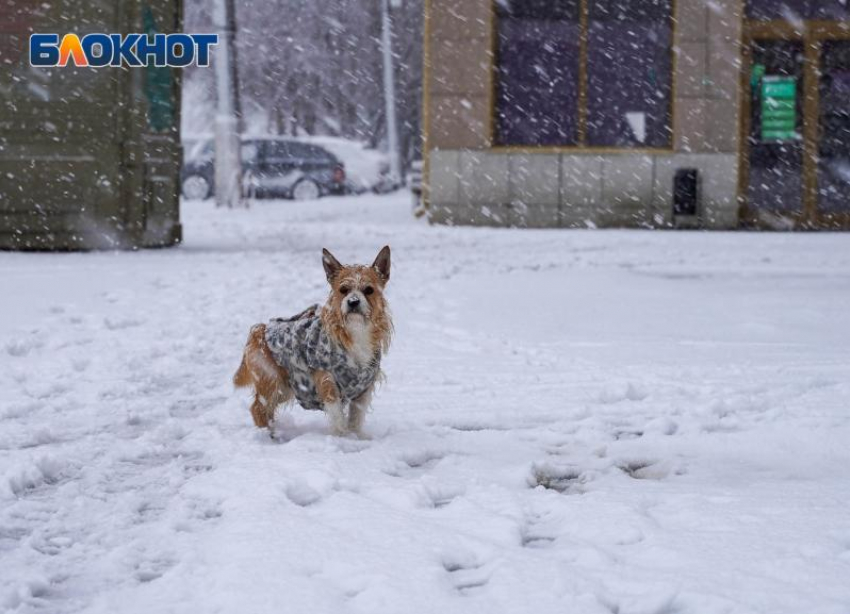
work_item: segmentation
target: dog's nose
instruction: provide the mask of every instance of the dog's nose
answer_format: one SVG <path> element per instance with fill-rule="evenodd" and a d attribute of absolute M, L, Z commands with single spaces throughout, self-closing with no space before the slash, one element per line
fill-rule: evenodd
<path fill-rule="evenodd" d="M 354 310 L 358 308 L 360 304 L 361 301 L 360 301 L 359 297 L 352 297 L 348 299 L 348 305 L 350 309 Z"/>

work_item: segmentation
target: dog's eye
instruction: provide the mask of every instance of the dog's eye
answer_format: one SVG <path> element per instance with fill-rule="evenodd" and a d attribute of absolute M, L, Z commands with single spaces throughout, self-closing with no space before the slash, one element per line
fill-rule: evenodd
<path fill-rule="evenodd" d="M 373 287 L 369 286 L 367 286 L 364 290 L 364 294 L 368 296 L 369 295 L 373 294 L 374 290 Z"/>
<path fill-rule="evenodd" d="M 343 296 L 348 294 L 350 290 L 349 289 L 349 288 L 344 286 L 339 289 L 340 294 L 344 295 Z"/>

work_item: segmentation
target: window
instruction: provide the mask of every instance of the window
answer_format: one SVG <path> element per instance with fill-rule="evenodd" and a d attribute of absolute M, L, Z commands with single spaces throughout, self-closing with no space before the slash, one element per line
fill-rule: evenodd
<path fill-rule="evenodd" d="M 850 19 L 850 3 L 846 0 L 746 0 L 746 14 L 749 19 L 760 20 L 782 20 L 794 22 L 804 19 L 844 20 Z"/>
<path fill-rule="evenodd" d="M 592 0 L 590 4 L 587 53 L 588 93 L 587 124 L 587 144 L 592 146 L 661 148 L 669 145 L 671 138 L 670 106 L 672 78 L 672 55 L 671 0 Z"/>
<path fill-rule="evenodd" d="M 580 0 L 501 0 L 496 5 L 498 23 L 496 115 L 497 140 L 500 144 L 523 145 L 575 145 L 578 141 L 578 114 L 580 23 Z"/>
<path fill-rule="evenodd" d="M 672 139 L 671 118 L 672 82 L 672 0 L 497 0 L 497 67 L 495 73 L 495 142 L 499 145 L 653 148 L 669 147 Z"/>

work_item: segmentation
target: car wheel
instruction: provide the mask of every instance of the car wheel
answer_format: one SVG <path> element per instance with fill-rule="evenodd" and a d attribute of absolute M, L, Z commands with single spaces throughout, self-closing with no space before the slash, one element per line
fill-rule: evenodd
<path fill-rule="evenodd" d="M 300 201 L 314 200 L 320 198 L 321 192 L 317 183 L 309 179 L 303 179 L 295 185 L 292 194 L 293 200 Z"/>
<path fill-rule="evenodd" d="M 182 191 L 185 198 L 192 200 L 202 200 L 207 198 L 210 196 L 211 188 L 209 181 L 204 177 L 200 175 L 192 175 L 183 180 L 182 186 Z"/>

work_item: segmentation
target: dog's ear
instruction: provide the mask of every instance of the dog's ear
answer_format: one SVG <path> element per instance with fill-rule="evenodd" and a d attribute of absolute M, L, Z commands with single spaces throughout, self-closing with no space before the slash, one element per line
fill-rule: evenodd
<path fill-rule="evenodd" d="M 388 281 L 390 277 L 391 256 L 390 247 L 385 245 L 380 251 L 375 260 L 372 266 L 380 275 L 384 283 Z"/>
<path fill-rule="evenodd" d="M 323 248 L 322 255 L 323 266 L 325 271 L 328 282 L 332 284 L 337 273 L 343 268 L 341 264 L 328 250 Z"/>

